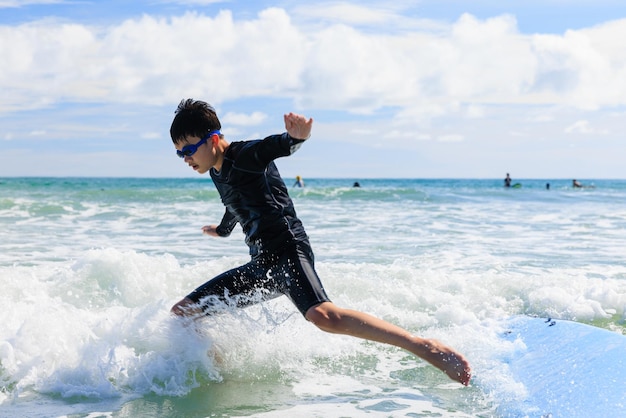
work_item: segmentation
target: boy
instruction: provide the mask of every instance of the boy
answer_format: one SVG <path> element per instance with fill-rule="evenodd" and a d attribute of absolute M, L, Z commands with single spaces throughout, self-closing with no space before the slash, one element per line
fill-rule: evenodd
<path fill-rule="evenodd" d="M 413 336 L 406 330 L 364 313 L 338 307 L 330 301 L 314 268 L 314 256 L 304 229 L 273 160 L 294 153 L 310 136 L 313 120 L 291 113 L 284 115 L 286 133 L 270 136 L 262 140 L 228 143 L 220 131 L 221 125 L 214 109 L 206 102 L 187 99 L 179 104 L 169 132 L 179 157 L 200 175 L 209 172 L 226 208 L 220 225 L 203 226 L 203 234 L 218 237 L 228 236 L 238 222 L 242 227 L 251 257 L 251 262 L 221 274 L 205 283 L 174 305 L 171 310 L 174 315 L 194 317 L 216 313 L 220 304 L 229 303 L 245 306 L 255 302 L 252 297 L 261 291 L 266 299 L 284 295 L 290 298 L 306 319 L 324 331 L 348 335 L 398 346 L 418 356 L 440 369 L 455 381 L 468 385 L 471 376 L 469 363 L 461 354 L 437 341 Z"/>

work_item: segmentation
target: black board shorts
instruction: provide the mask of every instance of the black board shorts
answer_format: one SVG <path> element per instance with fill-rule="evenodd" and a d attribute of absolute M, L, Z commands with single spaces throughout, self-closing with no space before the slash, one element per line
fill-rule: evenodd
<path fill-rule="evenodd" d="M 314 256 L 308 241 L 290 244 L 280 252 L 257 255 L 248 263 L 220 274 L 197 288 L 191 293 L 187 297 L 200 306 L 205 314 L 210 315 L 230 306 L 244 307 L 266 300 L 272 299 L 282 295 L 289 297 L 303 315 L 312 307 L 323 302 L 330 301 L 314 268 Z"/>

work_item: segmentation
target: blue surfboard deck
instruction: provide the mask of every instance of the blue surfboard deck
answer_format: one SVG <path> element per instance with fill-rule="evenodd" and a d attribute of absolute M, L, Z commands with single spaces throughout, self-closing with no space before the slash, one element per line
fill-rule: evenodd
<path fill-rule="evenodd" d="M 507 417 L 536 417 L 563 418 L 626 417 L 626 336 L 600 328 L 572 321 L 544 318 L 534 318 L 523 316 L 517 316 L 505 320 L 502 338 L 513 343 L 518 347 L 506 361 L 514 379 L 524 385 L 527 394 L 522 401 L 517 400 L 512 404 L 503 404 L 498 412 Z"/>

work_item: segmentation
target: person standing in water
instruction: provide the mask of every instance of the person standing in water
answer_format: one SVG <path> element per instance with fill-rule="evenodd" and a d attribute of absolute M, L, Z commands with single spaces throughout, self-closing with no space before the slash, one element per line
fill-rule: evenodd
<path fill-rule="evenodd" d="M 444 372 L 452 380 L 468 386 L 471 376 L 470 364 L 462 354 L 437 340 L 415 336 L 405 329 L 365 313 L 337 306 L 329 298 L 314 267 L 314 255 L 302 223 L 298 217 L 286 186 L 273 162 L 276 158 L 289 156 L 298 150 L 310 137 L 313 119 L 292 113 L 284 114 L 285 133 L 272 135 L 262 139 L 228 143 L 221 131 L 221 124 L 214 109 L 207 102 L 185 99 L 179 104 L 169 132 L 177 154 L 191 168 L 200 174 L 209 173 L 226 208 L 220 224 L 202 227 L 202 232 L 213 237 L 224 237 L 229 235 L 238 222 L 242 227 L 251 258 L 250 262 L 225 272 L 204 283 L 174 305 L 170 310 L 175 316 L 195 318 L 216 314 L 226 305 L 233 304 L 242 307 L 258 302 L 258 294 L 268 299 L 284 295 L 291 300 L 305 318 L 320 329 L 330 333 L 343 334 L 400 347 L 423 359 Z"/>
<path fill-rule="evenodd" d="M 506 175 L 506 178 L 504 180 L 504 187 L 511 187 L 511 184 L 512 180 L 508 172 Z"/>
<path fill-rule="evenodd" d="M 303 178 L 299 175 L 297 175 L 296 178 L 296 180 L 292 187 L 304 187 L 304 183 Z"/>

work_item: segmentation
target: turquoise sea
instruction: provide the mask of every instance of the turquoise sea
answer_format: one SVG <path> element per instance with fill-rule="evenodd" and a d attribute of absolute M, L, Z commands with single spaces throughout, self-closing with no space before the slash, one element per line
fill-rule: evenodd
<path fill-rule="evenodd" d="M 454 383 L 433 367 L 397 348 L 322 332 L 305 321 L 285 297 L 204 320 L 198 327 L 184 327 L 168 314 L 171 305 L 206 280 L 249 259 L 240 228 L 226 239 L 202 236 L 201 226 L 219 222 L 224 211 L 211 179 L 69 178 L 0 178 L 0 417 L 517 417 L 502 406 L 524 400 L 525 390 L 506 372 L 506 348 L 490 331 L 488 323 L 514 315 L 547 316 L 590 324 L 626 334 L 626 180 L 580 179 L 590 188 L 572 189 L 571 179 L 513 179 L 523 187 L 505 190 L 502 179 L 305 179 L 305 187 L 289 190 L 313 244 L 317 269 L 333 302 L 379 316 L 423 336 L 438 338 L 464 353 L 472 363 L 475 375 L 469 388 Z"/>

